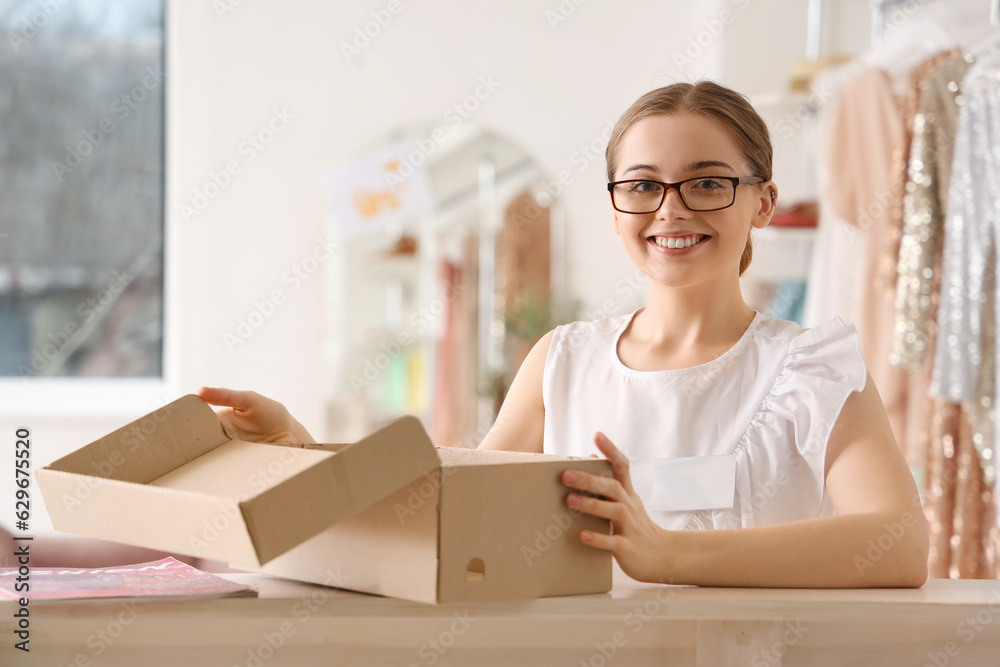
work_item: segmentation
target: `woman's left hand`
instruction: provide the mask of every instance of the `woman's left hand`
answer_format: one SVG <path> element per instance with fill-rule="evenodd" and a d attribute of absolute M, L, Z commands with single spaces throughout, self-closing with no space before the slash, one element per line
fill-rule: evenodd
<path fill-rule="evenodd" d="M 668 533 L 652 521 L 631 484 L 628 459 L 602 432 L 595 433 L 595 443 L 610 463 L 613 474 L 612 478 L 594 475 L 575 470 L 565 471 L 561 479 L 567 487 L 601 496 L 596 498 L 574 493 L 567 495 L 566 504 L 572 509 L 612 521 L 612 534 L 608 535 L 584 530 L 579 537 L 585 544 L 611 551 L 624 572 L 636 580 L 661 583 L 666 583 Z"/>

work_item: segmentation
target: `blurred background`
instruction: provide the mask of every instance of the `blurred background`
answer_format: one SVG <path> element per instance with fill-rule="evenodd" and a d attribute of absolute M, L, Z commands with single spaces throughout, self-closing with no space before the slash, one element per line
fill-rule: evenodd
<path fill-rule="evenodd" d="M 929 71 L 918 67 L 946 53 L 967 64 L 996 46 L 995 3 L 988 0 L 782 0 L 473 2 L 385 0 L 358 2 L 170 2 L 166 0 L 0 0 L 0 434 L 31 428 L 35 469 L 202 385 L 252 389 L 283 402 L 320 442 L 354 441 L 403 413 L 419 415 L 437 445 L 475 446 L 489 428 L 517 367 L 536 339 L 561 322 L 626 314 L 643 305 L 649 284 L 629 261 L 612 229 L 603 153 L 615 119 L 643 92 L 675 82 L 711 78 L 747 94 L 772 129 L 780 209 L 772 226 L 754 234 L 755 257 L 743 281 L 747 301 L 758 310 L 812 327 L 835 316 L 859 325 L 870 366 L 921 491 L 951 505 L 941 535 L 941 576 L 995 576 L 995 509 L 990 405 L 967 417 L 969 451 L 942 450 L 950 435 L 927 426 L 943 407 L 931 403 L 928 337 L 870 314 L 893 318 L 902 225 L 902 204 L 916 108 Z M 979 531 L 970 537 L 952 524 L 956 496 L 976 512 L 963 517 Z M 948 97 L 953 118 L 961 70 L 934 97 Z M 992 386 L 953 404 L 992 398 Z M 33 529 L 46 530 L 45 513 L 36 507 Z M 0 497 L 12 497 L 14 486 L 4 478 Z M 4 503 L 0 525 L 13 526 Z"/>

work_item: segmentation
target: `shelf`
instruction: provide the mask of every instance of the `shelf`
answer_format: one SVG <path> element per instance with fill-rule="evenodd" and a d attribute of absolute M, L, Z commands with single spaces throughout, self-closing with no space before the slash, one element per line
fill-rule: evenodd
<path fill-rule="evenodd" d="M 816 227 L 767 227 L 755 231 L 752 235 L 754 246 L 753 259 L 750 266 L 744 275 L 744 279 L 761 282 L 783 282 L 789 280 L 806 281 L 809 275 L 813 245 L 816 234 Z"/>

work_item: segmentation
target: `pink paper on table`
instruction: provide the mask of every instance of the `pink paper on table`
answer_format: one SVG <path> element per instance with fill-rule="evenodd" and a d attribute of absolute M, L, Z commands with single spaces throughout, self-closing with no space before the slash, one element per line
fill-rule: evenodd
<path fill-rule="evenodd" d="M 100 568 L 30 568 L 26 576 L 16 568 L 0 568 L 0 598 L 17 600 L 23 597 L 33 601 L 130 597 L 178 597 L 255 596 L 257 592 L 252 588 L 200 570 L 170 557 L 161 560 L 138 564 Z M 19 590 L 26 582 L 28 590 Z"/>

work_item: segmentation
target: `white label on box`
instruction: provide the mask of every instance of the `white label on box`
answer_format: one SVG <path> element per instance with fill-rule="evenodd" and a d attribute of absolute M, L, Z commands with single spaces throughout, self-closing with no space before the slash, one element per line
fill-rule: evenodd
<path fill-rule="evenodd" d="M 652 493 L 648 510 L 663 512 L 731 508 L 735 505 L 736 460 L 735 454 L 716 456 L 704 456 L 655 459 L 651 461 Z"/>

